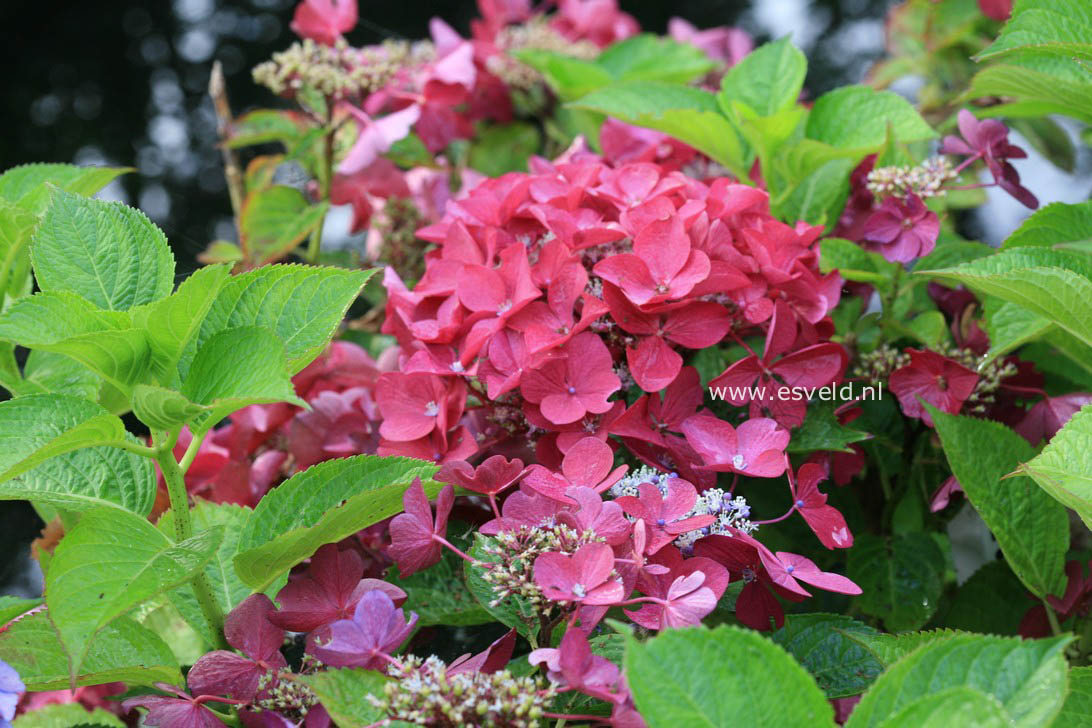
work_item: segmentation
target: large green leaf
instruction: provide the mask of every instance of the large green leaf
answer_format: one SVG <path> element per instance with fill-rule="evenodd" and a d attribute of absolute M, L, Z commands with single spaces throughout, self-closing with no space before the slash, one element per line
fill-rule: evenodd
<path fill-rule="evenodd" d="M 244 326 L 256 326 L 267 329 L 277 335 L 283 342 L 291 373 L 297 373 L 323 350 L 340 324 L 345 313 L 366 282 L 378 270 L 354 271 L 333 268 L 295 265 L 270 265 L 233 277 L 220 289 L 199 330 L 186 347 L 178 369 L 184 380 L 197 349 L 217 333 L 226 329 Z"/>
<path fill-rule="evenodd" d="M 1018 626 L 1027 609 L 1027 604 L 1012 599 L 1011 595 L 1018 593 L 1023 589 L 1021 583 L 1003 559 L 986 563 L 961 585 L 949 602 L 946 610 L 938 621 L 946 628 L 993 634 L 1008 635 L 1016 634 Z"/>
<path fill-rule="evenodd" d="M 854 242 L 839 238 L 824 238 L 820 243 L 820 270 L 825 273 L 837 270 L 841 276 L 847 280 L 870 283 L 882 289 L 889 289 L 899 265 L 890 263 L 877 253 L 866 251 Z"/>
<path fill-rule="evenodd" d="M 34 214 L 0 197 L 0 305 L 4 305 L 6 299 L 10 300 L 27 294 L 30 284 L 30 267 L 29 244 L 30 238 L 38 219 Z"/>
<path fill-rule="evenodd" d="M 78 702 L 48 704 L 34 709 L 19 716 L 12 722 L 12 728 L 126 728 L 126 724 L 116 715 L 100 707 L 90 711 Z"/>
<path fill-rule="evenodd" d="M 683 84 L 700 77 L 714 69 L 715 65 L 704 52 L 697 47 L 648 33 L 642 33 L 613 44 L 603 51 L 595 61 L 595 65 L 607 71 L 613 79 L 624 81 L 661 81 Z"/>
<path fill-rule="evenodd" d="M 0 499 L 24 499 L 71 511 L 84 511 L 103 506 L 116 506 L 146 517 L 153 507 L 156 493 L 156 476 L 152 461 L 148 458 L 109 446 L 81 448 L 51 458 L 13 479 L 0 483 Z M 139 444 L 136 438 L 129 437 L 131 442 Z"/>
<path fill-rule="evenodd" d="M 34 213 L 41 213 L 49 202 L 48 184 L 79 195 L 89 196 L 94 194 L 118 176 L 133 170 L 128 168 L 94 167 L 52 163 L 37 163 L 13 167 L 0 175 L 0 197 Z"/>
<path fill-rule="evenodd" d="M 742 144 L 733 126 L 720 111 L 715 97 L 712 93 L 699 89 L 661 82 L 641 81 L 619 82 L 595 91 L 568 105 L 573 108 L 595 111 L 632 124 L 662 131 L 698 149 L 742 178 L 746 177 Z"/>
<path fill-rule="evenodd" d="M 328 208 L 328 203 L 310 205 L 299 189 L 282 185 L 273 185 L 248 196 L 240 217 L 241 242 L 250 259 L 259 265 L 285 256 L 304 240 L 323 219 Z"/>
<path fill-rule="evenodd" d="M 103 309 L 124 310 L 165 297 L 172 290 L 174 275 L 174 259 L 163 233 L 140 212 L 123 204 L 89 199 L 59 189 L 54 191 L 50 204 L 36 230 L 31 245 L 31 255 L 39 288 L 43 291 L 65 291 L 77 293 Z"/>
<path fill-rule="evenodd" d="M 1077 204 L 1053 203 L 1038 210 L 1025 220 L 1003 243 L 1003 249 L 1032 246 L 1051 247 L 1082 246 L 1092 242 L 1092 201 Z"/>
<path fill-rule="evenodd" d="M 1070 728 L 1074 726 L 1081 726 L 1092 725 L 1092 667 L 1072 667 L 1069 672 L 1069 692 L 1066 698 L 1061 711 L 1051 724 L 1052 728 Z"/>
<path fill-rule="evenodd" d="M 368 526 L 401 512 L 403 493 L 415 478 L 421 478 L 429 496 L 435 495 L 441 487 L 430 478 L 438 469 L 433 463 L 409 458 L 360 455 L 321 463 L 293 476 L 264 496 L 249 519 L 240 537 L 239 554 L 234 558 L 235 569 L 243 582 L 257 589 L 264 589 L 291 567 L 309 557 L 322 545 L 339 541 Z"/>
<path fill-rule="evenodd" d="M 916 701 L 945 689 L 965 687 L 995 698 L 1001 705 L 1008 725 L 1031 728 L 1048 725 L 1061 708 L 1066 694 L 1066 662 L 1063 651 L 1073 637 L 1066 636 L 1042 640 L 1032 640 L 974 635 L 958 635 L 926 645 L 902 658 L 880 677 L 864 695 L 846 724 L 847 728 L 864 728 L 883 725 Z"/>
<path fill-rule="evenodd" d="M 875 634 L 875 629 L 844 615 L 815 613 L 811 614 L 790 614 L 786 616 L 785 625 L 770 636 L 773 641 L 780 645 L 809 671 L 829 699 L 860 694 L 883 670 L 883 665 L 865 647 L 849 638 L 846 633 Z"/>
<path fill-rule="evenodd" d="M 36 349 L 29 352 L 23 370 L 23 394 L 44 394 L 48 393 L 67 394 L 86 399 L 96 400 L 102 384 L 101 378 L 86 366 L 67 356 L 57 353 Z"/>
<path fill-rule="evenodd" d="M 854 600 L 864 613 L 881 618 L 887 630 L 896 631 L 917 629 L 926 623 L 936 610 L 943 587 L 944 562 L 942 553 L 931 537 L 922 533 L 907 533 L 898 535 L 888 540 L 873 534 L 866 533 L 858 536 L 848 553 L 847 576 L 859 585 L 864 592 Z"/>
<path fill-rule="evenodd" d="M 840 88 L 822 95 L 815 102 L 808 119 L 806 130 L 807 137 L 833 146 L 840 149 L 864 153 L 878 149 L 887 141 L 889 128 L 895 140 L 903 143 L 934 138 L 937 134 L 905 99 L 890 91 L 877 91 L 865 86 L 855 85 Z"/>
<path fill-rule="evenodd" d="M 804 422 L 792 432 L 792 438 L 788 447 L 789 452 L 800 453 L 823 451 L 852 452 L 850 444 L 870 439 L 870 434 L 838 422 L 835 412 L 836 404 L 817 401 L 808 406 Z"/>
<path fill-rule="evenodd" d="M 0 483 L 27 471 L 50 458 L 78 449 L 124 442 L 128 435 L 121 420 L 93 402 L 72 396 L 55 394 L 41 394 L 22 397 L 0 403 Z"/>
<path fill-rule="evenodd" d="M 198 350 L 181 389 L 181 395 L 192 403 L 206 407 L 209 411 L 193 428 L 195 433 L 203 432 L 234 411 L 253 404 L 287 402 L 308 408 L 308 404 L 296 395 L 287 366 L 283 344 L 279 338 L 267 330 L 252 325 L 222 330 L 205 341 Z"/>
<path fill-rule="evenodd" d="M 120 681 L 135 685 L 151 686 L 156 682 L 165 682 L 177 685 L 183 685 L 177 662 L 168 646 L 154 633 L 126 617 L 120 617 L 105 625 L 92 639 L 75 680 L 76 685 L 94 685 Z M 71 685 L 69 658 L 61 643 L 59 635 L 45 610 L 25 617 L 13 623 L 0 633 L 0 657 L 18 672 L 30 691 L 63 690 Z"/>
<path fill-rule="evenodd" d="M 106 625 L 146 600 L 191 578 L 214 556 L 223 537 L 223 527 L 207 530 L 186 541 L 175 544 L 144 518 L 117 508 L 105 508 L 87 512 L 58 545 L 46 574 L 45 592 L 49 615 L 69 656 L 69 671 L 74 680 L 86 657 L 90 642 Z"/>
<path fill-rule="evenodd" d="M 969 98 L 1004 97 L 1037 104 L 1036 113 L 1046 112 L 1064 114 L 1092 124 L 1092 84 L 1079 82 L 1036 68 L 1005 64 L 989 66 L 978 72 L 972 80 L 970 88 L 965 95 Z M 1092 74 L 1088 76 L 1092 82 Z"/>
<path fill-rule="evenodd" d="M 1092 529 L 1092 405 L 1088 405 L 1072 416 L 1062 429 L 1058 431 L 1042 451 L 1034 457 L 1025 449 L 1020 460 L 1027 461 L 1018 469 L 1031 477 L 1048 494 L 1062 504 L 1074 510 L 1088 526 Z M 1017 478 L 1021 482 L 1027 483 L 1026 478 Z M 1051 591 L 1056 595 L 1061 595 L 1061 591 Z"/>
<path fill-rule="evenodd" d="M 546 82 L 563 102 L 578 99 L 594 90 L 610 84 L 614 79 L 608 71 L 591 61 L 580 59 L 549 50 L 527 48 L 515 51 L 511 54 L 521 62 L 540 72 Z"/>
<path fill-rule="evenodd" d="M 987 298 L 984 307 L 986 329 L 990 343 L 988 358 L 993 359 L 1002 356 L 1026 343 L 1040 338 L 1054 327 L 1049 320 L 1016 304 L 994 298 Z"/>
<path fill-rule="evenodd" d="M 1092 61 L 1092 8 L 1083 0 L 1022 0 L 1014 5 L 1012 16 L 992 45 L 977 55 L 978 60 L 1015 54 L 1019 57 L 1059 57 L 1075 61 Z"/>
<path fill-rule="evenodd" d="M 1062 595 L 1065 589 L 1064 562 L 1069 543 L 1068 519 L 1064 508 L 1025 477 L 1001 479 L 1031 457 L 1035 450 L 1021 437 L 1001 423 L 945 413 L 926 404 L 933 419 L 951 469 L 972 504 L 995 536 L 1005 558 L 1021 581 L 1037 596 Z"/>
<path fill-rule="evenodd" d="M 992 696 L 970 687 L 943 688 L 934 693 L 920 697 L 885 717 L 882 723 L 882 728 L 948 728 L 952 726 L 973 726 L 977 728 L 1007 728 L 1012 725 L 999 701 Z"/>
<path fill-rule="evenodd" d="M 641 644 L 631 637 L 627 640 L 624 661 L 627 680 L 637 707 L 649 728 L 752 726 L 756 728 L 792 726 L 833 726 L 832 708 L 810 675 L 781 648 L 755 632 L 722 625 L 714 630 L 695 628 L 668 630 Z"/>
<path fill-rule="evenodd" d="M 774 212 L 782 220 L 792 223 L 800 220 L 817 225 L 823 225 L 830 229 L 838 222 L 849 193 L 849 177 L 854 165 L 851 159 L 836 159 L 825 163 L 792 187 L 787 197 L 776 204 Z"/>
<path fill-rule="evenodd" d="M 926 645 L 951 639 L 963 633 L 954 630 L 940 629 L 917 632 L 905 632 L 898 634 L 881 633 L 845 632 L 847 638 L 868 650 L 886 669 L 907 655 Z"/>
<path fill-rule="evenodd" d="M 381 720 L 385 714 L 369 702 L 366 695 L 382 696 L 385 684 L 390 680 L 378 671 L 353 668 L 325 670 L 302 678 L 311 689 L 339 728 L 364 728 Z"/>
<path fill-rule="evenodd" d="M 799 96 L 807 69 L 807 60 L 803 53 L 793 45 L 788 35 L 779 40 L 763 45 L 746 56 L 726 73 L 722 80 L 719 102 L 726 113 L 731 113 L 731 102 L 744 103 L 761 116 L 771 116 L 793 106 Z"/>

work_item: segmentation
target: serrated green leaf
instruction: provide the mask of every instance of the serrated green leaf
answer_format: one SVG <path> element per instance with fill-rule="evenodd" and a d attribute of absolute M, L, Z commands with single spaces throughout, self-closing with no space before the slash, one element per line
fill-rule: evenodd
<path fill-rule="evenodd" d="M 220 290 L 203 321 L 198 335 L 191 340 L 180 361 L 179 372 L 184 380 L 197 349 L 217 333 L 226 329 L 244 326 L 255 326 L 267 329 L 279 337 L 284 345 L 291 375 L 299 372 L 323 350 L 341 322 L 345 313 L 364 285 L 377 269 L 358 271 L 299 265 L 270 265 L 230 278 Z"/>
<path fill-rule="evenodd" d="M 919 698 L 902 707 L 882 721 L 881 728 L 948 728 L 952 726 L 974 726 L 978 728 L 1008 728 L 1011 724 L 1002 706 L 995 697 L 969 687 L 947 688 Z"/>
<path fill-rule="evenodd" d="M 609 85 L 613 80 L 612 75 L 605 69 L 592 62 L 549 50 L 528 48 L 511 52 L 516 59 L 541 73 L 546 82 L 562 101 L 573 101 L 599 88 Z"/>
<path fill-rule="evenodd" d="M 17 717 L 11 724 L 13 728 L 125 728 L 125 724 L 116 715 L 98 707 L 90 711 L 81 704 L 76 702 L 44 705 Z"/>
<path fill-rule="evenodd" d="M 34 214 L 15 204 L 0 197 L 0 306 L 6 307 L 7 302 L 27 294 L 31 285 L 30 270 L 29 241 L 38 219 Z"/>
<path fill-rule="evenodd" d="M 700 77 L 714 69 L 715 65 L 704 51 L 692 45 L 647 33 L 642 33 L 610 45 L 595 59 L 595 65 L 607 71 L 613 79 L 621 81 L 659 81 L 683 84 Z"/>
<path fill-rule="evenodd" d="M 1020 728 L 1036 728 L 1048 724 L 1061 709 L 1066 689 L 1066 663 L 1063 650 L 1073 637 L 1065 636 L 1042 640 L 1032 640 L 974 635 L 958 635 L 923 646 L 901 659 L 882 675 L 864 695 L 846 724 L 847 728 L 864 728 L 880 725 L 920 699 L 944 689 L 967 687 L 996 698 L 1003 708 L 1007 724 Z"/>
<path fill-rule="evenodd" d="M 742 102 L 761 116 L 770 116 L 794 106 L 802 88 L 807 69 L 807 60 L 803 53 L 793 45 L 788 35 L 778 40 L 764 44 L 747 55 L 727 72 L 723 78 L 718 99 L 726 113 L 730 113 L 731 102 Z"/>
<path fill-rule="evenodd" d="M 86 399 L 97 399 L 102 381 L 97 374 L 79 362 L 65 355 L 39 349 L 29 351 L 23 370 L 25 393 L 47 393 L 66 394 Z"/>
<path fill-rule="evenodd" d="M 838 422 L 835 412 L 836 403 L 817 401 L 808 406 L 804 421 L 799 428 L 793 430 L 788 451 L 794 453 L 802 453 L 818 451 L 852 452 L 848 445 L 872 438 L 870 434 Z"/>
<path fill-rule="evenodd" d="M 446 549 L 439 563 L 403 579 L 398 577 L 397 570 L 393 569 L 387 574 L 387 580 L 403 589 L 408 595 L 404 608 L 408 612 L 418 613 L 418 624 L 422 627 L 436 625 L 467 626 L 485 624 L 493 621 L 494 617 L 481 606 L 467 587 L 463 575 L 463 561 Z"/>
<path fill-rule="evenodd" d="M 815 613 L 813 614 L 787 614 L 784 626 L 770 635 L 770 639 L 782 647 L 807 669 L 828 699 L 858 695 L 883 671 L 883 666 L 870 651 L 847 637 L 846 633 L 876 634 L 876 629 L 843 615 Z"/>
<path fill-rule="evenodd" d="M 906 632 L 899 634 L 852 632 L 844 633 L 847 638 L 867 649 L 881 664 L 885 668 L 889 667 L 899 660 L 923 646 L 951 639 L 964 633 L 946 629 L 938 629 L 919 632 Z"/>
<path fill-rule="evenodd" d="M 78 449 L 120 443 L 128 436 L 121 420 L 93 402 L 67 395 L 41 394 L 22 397 L 0 403 L 0 483 L 27 471 L 50 458 Z"/>
<path fill-rule="evenodd" d="M 115 506 L 146 517 L 154 504 L 156 489 L 156 477 L 152 460 L 139 455 L 112 447 L 101 446 L 78 449 L 49 459 L 13 479 L 0 483 L 0 499 L 9 500 L 25 499 L 70 511 L 81 512 L 104 506 Z M 140 444 L 135 437 L 128 436 L 130 442 Z"/>
<path fill-rule="evenodd" d="M 382 719 L 385 713 L 371 704 L 365 696 L 370 695 L 383 696 L 384 686 L 391 680 L 377 671 L 355 668 L 327 669 L 301 678 L 312 689 L 322 705 L 339 728 L 364 728 Z"/>
<path fill-rule="evenodd" d="M 1033 246 L 1042 247 L 1063 247 L 1067 245 L 1085 243 L 1092 240 L 1092 201 L 1076 204 L 1052 203 L 1036 211 L 1029 217 L 1003 242 L 1002 249 Z"/>
<path fill-rule="evenodd" d="M 22 598 L 9 595 L 0 596 L 0 627 L 4 626 L 13 619 L 22 615 L 42 603 L 42 599 L 26 598 Z"/>
<path fill-rule="evenodd" d="M 1063 594 L 1065 587 L 1064 562 L 1069 543 L 1068 521 L 1064 508 L 1024 477 L 1001 479 L 1031 457 L 1035 450 L 1021 437 L 1001 423 L 945 413 L 926 404 L 954 475 L 960 482 L 967 497 L 993 533 L 1008 563 L 1027 588 L 1040 597 Z"/>
<path fill-rule="evenodd" d="M 1011 595 L 1020 591 L 1023 586 L 1003 559 L 984 564 L 964 583 L 959 587 L 939 621 L 946 628 L 992 634 L 1009 635 L 1016 634 L 1019 623 L 1027 609 L 1027 605 L 1011 599 Z"/>
<path fill-rule="evenodd" d="M 133 390 L 132 407 L 134 415 L 152 430 L 169 431 L 192 420 L 199 415 L 207 411 L 207 407 L 194 403 L 178 392 L 160 387 L 148 385 L 136 385 Z"/>
<path fill-rule="evenodd" d="M 752 726 L 756 728 L 792 726 L 833 726 L 832 708 L 809 674 L 781 648 L 755 632 L 722 625 L 714 630 L 695 628 L 668 630 L 643 643 L 627 638 L 624 662 L 627 681 L 638 709 L 649 728 Z"/>
<path fill-rule="evenodd" d="M 204 342 L 197 352 L 181 389 L 181 396 L 208 411 L 192 428 L 195 434 L 204 432 L 229 414 L 248 405 L 286 402 L 307 408 L 308 404 L 296 395 L 287 366 L 283 344 L 273 333 L 261 328 L 249 326 L 222 330 Z"/>
<path fill-rule="evenodd" d="M 1009 119 L 1010 128 L 1025 138 L 1037 152 L 1061 170 L 1072 174 L 1075 170 L 1077 150 L 1067 130 L 1055 120 L 1046 116 L 1041 117 Z M 1089 76 L 1089 88 L 1088 118 L 1092 118 L 1092 76 Z"/>
<path fill-rule="evenodd" d="M 895 139 L 903 143 L 935 138 L 937 134 L 905 99 L 890 91 L 877 91 L 862 85 L 841 87 L 820 96 L 815 102 L 808 119 L 806 130 L 806 137 L 834 146 L 839 149 L 865 153 L 878 149 L 886 142 L 889 126 Z"/>
<path fill-rule="evenodd" d="M 958 239 L 945 240 L 945 233 L 941 232 L 937 246 L 932 253 L 917 260 L 912 266 L 913 270 L 925 270 L 943 268 L 953 266 L 987 256 L 996 252 L 994 248 L 979 242 L 975 242 Z"/>
<path fill-rule="evenodd" d="M 486 567 L 477 566 L 468 562 L 464 562 L 464 571 L 467 587 L 481 606 L 498 621 L 506 626 L 516 628 L 520 634 L 526 638 L 537 637 L 540 627 L 537 609 L 524 598 L 517 595 L 509 595 L 496 604 L 491 604 L 497 597 L 491 584 L 485 579 Z M 495 539 L 476 532 L 473 543 L 468 551 L 469 556 L 481 563 L 491 563 L 496 559 L 485 550 L 496 543 Z"/>
<path fill-rule="evenodd" d="M 1036 340 L 1053 328 L 1053 324 L 1047 319 L 1016 304 L 996 298 L 987 298 L 984 304 L 986 331 L 989 337 L 990 348 L 986 358 L 990 360 L 1000 357 L 1030 341 Z"/>
<path fill-rule="evenodd" d="M 988 97 L 1001 97 L 1035 103 L 1034 114 L 1058 113 L 1092 123 L 1092 89 L 1087 82 L 1083 83 L 1059 76 L 1045 69 L 1003 64 L 988 66 L 975 75 L 965 96 L 969 99 Z M 1015 116 L 1010 108 L 1008 115 Z"/>
<path fill-rule="evenodd" d="M 746 177 L 742 144 L 730 122 L 721 113 L 714 95 L 704 90 L 660 82 L 644 81 L 627 81 L 594 91 L 568 106 L 572 108 L 595 111 L 634 125 L 655 129 L 668 134 L 698 149 L 742 178 Z"/>
<path fill-rule="evenodd" d="M 274 185 L 255 192 L 248 196 L 240 216 L 241 245 L 249 259 L 260 265 L 282 258 L 300 244 L 323 219 L 328 209 L 328 202 L 310 206 L 299 189 L 282 185 Z"/>
<path fill-rule="evenodd" d="M 44 210 L 49 200 L 48 184 L 79 195 L 90 196 L 97 192 L 118 176 L 134 170 L 126 168 L 97 167 L 50 163 L 38 163 L 17 166 L 5 171 L 0 177 L 0 197 L 38 215 Z"/>
<path fill-rule="evenodd" d="M 119 203 L 94 200 L 56 189 L 31 242 L 31 258 L 39 288 L 45 292 L 60 291 L 77 293 L 101 308 L 121 311 L 162 298 L 172 290 L 175 269 L 173 256 L 162 232 L 139 211 Z"/>
<path fill-rule="evenodd" d="M 1026 448 L 1019 458 L 1024 461 L 1018 470 L 1032 477 L 1043 491 L 1065 506 L 1071 508 L 1079 515 L 1086 525 L 1092 528 L 1092 405 L 1082 408 L 1058 431 L 1042 451 L 1033 458 Z M 1061 591 L 1051 591 L 1056 595 L 1061 595 Z"/>
<path fill-rule="evenodd" d="M 865 250 L 852 241 L 839 238 L 824 238 L 820 243 L 820 270 L 825 273 L 837 270 L 842 277 L 848 280 L 871 283 L 882 289 L 889 289 L 899 265 L 887 261 L 879 254 Z"/>
<path fill-rule="evenodd" d="M 1092 667 L 1072 667 L 1069 671 L 1069 692 L 1060 712 L 1052 724 L 1052 728 L 1070 728 L 1074 726 L 1092 725 Z"/>
<path fill-rule="evenodd" d="M 886 628 L 891 631 L 914 630 L 925 624 L 936 610 L 943 587 L 944 561 L 943 554 L 931 537 L 921 533 L 900 534 L 888 540 L 866 532 L 858 536 L 847 557 L 847 576 L 859 585 L 864 592 L 853 600 L 864 613 L 882 619 Z"/>
<path fill-rule="evenodd" d="M 89 643 L 106 625 L 146 600 L 191 578 L 214 556 L 223 536 L 223 528 L 207 530 L 177 545 L 144 518 L 117 508 L 104 508 L 87 512 L 56 548 L 46 576 L 45 591 L 49 616 L 69 657 L 69 673 L 75 679 L 87 654 Z"/>
<path fill-rule="evenodd" d="M 849 194 L 849 176 L 854 166 L 851 159 L 835 159 L 825 163 L 794 185 L 786 199 L 776 204 L 775 213 L 781 220 L 792 223 L 801 220 L 817 225 L 823 225 L 830 229 L 837 223 Z"/>
<path fill-rule="evenodd" d="M 76 686 L 103 684 L 120 680 L 135 685 L 151 686 L 156 682 L 165 682 L 179 686 L 183 684 L 178 665 L 169 647 L 154 633 L 126 617 L 119 617 L 106 625 L 92 639 L 75 681 Z M 64 690 L 70 687 L 69 658 L 62 645 L 57 631 L 51 622 L 47 610 L 27 616 L 13 623 L 0 633 L 0 656 L 17 671 L 30 691 Z"/>
<path fill-rule="evenodd" d="M 401 512 L 403 493 L 415 478 L 421 478 L 427 494 L 432 497 L 441 487 L 430 478 L 439 469 L 433 463 L 409 458 L 360 455 L 321 463 L 293 476 L 264 496 L 249 519 L 240 538 L 239 553 L 234 560 L 235 569 L 243 582 L 257 589 L 264 589 L 291 567 L 309 557 L 322 545 L 339 541 L 368 526 Z"/>
<path fill-rule="evenodd" d="M 993 44 L 978 54 L 975 59 L 981 60 L 1014 54 L 1025 57 L 1058 57 L 1073 60 L 1092 61 L 1092 9 L 1081 0 L 1021 0 L 1013 9 L 1012 15 Z"/>

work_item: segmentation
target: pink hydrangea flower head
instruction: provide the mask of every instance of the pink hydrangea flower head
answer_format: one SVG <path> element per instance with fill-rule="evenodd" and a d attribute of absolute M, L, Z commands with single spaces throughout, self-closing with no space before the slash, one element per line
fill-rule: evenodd
<path fill-rule="evenodd" d="M 995 119 L 978 120 L 972 112 L 962 108 L 957 116 L 958 125 L 962 138 L 953 135 L 943 138 L 941 153 L 962 155 L 983 159 L 997 184 L 1025 206 L 1034 209 L 1038 207 L 1038 200 L 1032 193 L 1021 185 L 1019 174 L 1008 160 L 1026 158 L 1027 154 L 1023 149 L 1010 143 L 1008 139 L 1008 128 L 1001 122 Z"/>
<path fill-rule="evenodd" d="M 143 718 L 143 724 L 163 728 L 220 728 L 224 725 L 214 712 L 204 705 L 207 696 L 193 697 L 166 683 L 156 683 L 157 688 L 174 696 L 170 697 L 161 695 L 142 695 L 122 701 L 122 710 L 129 711 L 139 706 L 147 708 L 149 712 Z"/>
<path fill-rule="evenodd" d="M 527 486 L 544 495 L 564 503 L 575 503 L 566 493 L 571 486 L 586 486 L 599 493 L 603 492 L 623 477 L 629 466 L 622 465 L 612 470 L 614 459 L 612 448 L 605 442 L 595 437 L 585 437 L 573 444 L 564 457 L 560 474 L 553 473 L 540 465 L 533 465 L 529 468 L 525 482 Z"/>
<path fill-rule="evenodd" d="M 297 7 L 290 28 L 298 35 L 326 45 L 333 45 L 341 35 L 355 27 L 358 19 L 357 0 L 303 0 Z"/>
<path fill-rule="evenodd" d="M 265 594 L 254 594 L 241 603 L 226 617 L 224 628 L 225 637 L 230 645 L 241 651 L 243 655 L 219 649 L 204 655 L 193 665 L 187 677 L 190 690 L 200 695 L 223 695 L 244 700 L 253 700 L 258 693 L 261 678 L 268 673 L 285 667 L 287 663 L 279 650 L 284 640 L 284 631 L 273 624 L 270 619 L 276 608 Z"/>
<path fill-rule="evenodd" d="M 633 253 L 611 256 L 596 264 L 593 270 L 595 274 L 617 286 L 634 305 L 643 306 L 683 298 L 698 284 L 708 276 L 711 268 L 708 256 L 702 250 L 694 250 L 678 215 L 671 214 L 664 218 L 652 220 L 637 233 L 633 242 Z"/>
<path fill-rule="evenodd" d="M 880 253 L 889 262 L 907 263 L 929 254 L 935 247 L 939 231 L 939 217 L 928 209 L 918 196 L 911 194 L 904 199 L 893 197 L 887 197 L 866 221 L 862 233 L 864 247 Z"/>
<path fill-rule="evenodd" d="M 534 581 L 548 598 L 556 601 L 571 602 L 592 606 L 613 604 L 625 598 L 623 584 L 613 576 L 614 566 L 614 554 L 609 545 L 602 543 L 590 543 L 582 546 L 572 555 L 554 552 L 542 554 L 536 558 L 533 570 Z"/>
<path fill-rule="evenodd" d="M 614 501 L 631 517 L 644 521 L 648 531 L 647 553 L 654 554 L 681 534 L 708 526 L 715 520 L 714 516 L 706 514 L 684 518 L 694 506 L 698 497 L 697 491 L 691 483 L 677 478 L 670 478 L 666 484 L 666 494 L 662 494 L 659 488 L 651 483 L 643 483 L 638 486 L 639 496 L 621 496 Z"/>
<path fill-rule="evenodd" d="M 450 483 L 484 495 L 496 495 L 520 480 L 527 472 L 522 460 L 517 458 L 510 460 L 501 455 L 496 455 L 486 459 L 476 468 L 465 461 L 456 461 L 445 464 L 434 478 L 439 482 Z"/>
<path fill-rule="evenodd" d="M 530 402 L 538 404 L 544 417 L 557 424 L 566 424 L 578 420 L 589 412 L 597 414 L 605 412 L 612 406 L 607 398 L 621 387 L 621 381 L 614 372 L 611 355 L 602 340 L 595 334 L 584 332 L 573 338 L 563 349 L 566 358 L 549 360 L 536 369 L 524 373 L 520 387 L 523 396 Z"/>
<path fill-rule="evenodd" d="M 790 433 L 781 427 L 773 420 L 765 418 L 753 418 L 743 422 L 737 429 L 728 423 L 708 415 L 698 414 L 683 422 L 682 429 L 688 443 L 701 458 L 707 469 L 722 472 L 734 472 L 755 477 L 778 477 L 784 473 L 786 466 L 784 452 L 790 440 Z"/>
<path fill-rule="evenodd" d="M 384 439 L 401 442 L 419 439 L 437 430 L 443 435 L 458 419 L 462 412 L 466 397 L 466 388 L 462 380 L 446 378 L 424 373 L 408 374 L 390 372 L 379 376 L 376 392 L 377 402 L 383 417 L 380 433 Z"/>

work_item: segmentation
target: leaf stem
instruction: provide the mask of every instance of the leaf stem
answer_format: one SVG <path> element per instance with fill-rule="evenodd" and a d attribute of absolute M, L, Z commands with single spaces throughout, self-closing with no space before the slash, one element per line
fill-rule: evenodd
<path fill-rule="evenodd" d="M 1047 600 L 1043 597 L 1042 601 L 1053 635 L 1058 636 L 1062 634 L 1061 628 L 1054 610 Z"/>
<path fill-rule="evenodd" d="M 205 430 L 199 434 L 193 435 L 190 443 L 178 464 L 178 466 L 183 475 L 187 472 L 189 468 L 196 456 L 209 430 Z"/>
<path fill-rule="evenodd" d="M 334 106 L 331 99 L 327 98 L 327 107 L 326 131 L 323 141 L 324 146 L 322 161 L 324 173 L 321 180 L 321 201 L 328 201 L 331 195 L 334 155 L 334 139 L 337 129 L 333 124 Z M 321 241 L 327 212 L 324 212 L 313 231 L 307 247 L 306 258 L 309 263 L 314 264 L 318 262 L 321 250 Z"/>

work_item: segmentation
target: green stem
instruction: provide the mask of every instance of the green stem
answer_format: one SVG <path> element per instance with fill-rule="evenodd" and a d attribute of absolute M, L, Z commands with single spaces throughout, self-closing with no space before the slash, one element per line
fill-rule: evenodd
<path fill-rule="evenodd" d="M 209 430 L 206 430 L 198 434 L 193 435 L 191 442 L 187 448 L 178 464 L 178 466 L 183 475 L 187 472 L 189 468 L 196 456 Z"/>
<path fill-rule="evenodd" d="M 1061 628 L 1054 610 L 1045 598 L 1040 601 L 1042 601 L 1053 635 L 1057 636 L 1062 634 Z"/>
<path fill-rule="evenodd" d="M 174 458 L 170 447 L 155 450 L 154 458 L 164 476 L 171 507 L 176 542 L 183 542 L 193 536 L 193 529 L 183 471 Z M 213 593 L 206 575 L 203 570 L 192 578 L 191 583 L 203 615 L 210 629 L 210 634 L 214 636 L 218 642 L 218 647 L 225 648 L 226 642 L 223 637 L 223 629 L 224 615 Z M 193 441 L 201 444 L 196 437 Z"/>
<path fill-rule="evenodd" d="M 321 201 L 328 201 L 330 197 L 334 162 L 334 138 L 337 130 L 333 123 L 333 104 L 331 99 L 327 99 L 327 105 L 328 111 L 326 123 L 326 133 L 324 137 L 323 173 L 321 181 Z M 322 214 L 309 240 L 306 256 L 308 262 L 314 265 L 318 262 L 321 250 L 321 242 L 326 213 Z"/>

